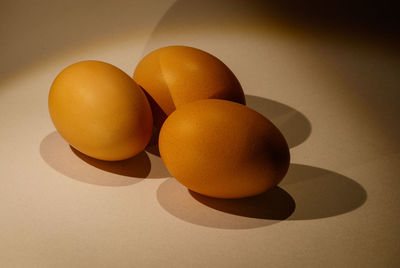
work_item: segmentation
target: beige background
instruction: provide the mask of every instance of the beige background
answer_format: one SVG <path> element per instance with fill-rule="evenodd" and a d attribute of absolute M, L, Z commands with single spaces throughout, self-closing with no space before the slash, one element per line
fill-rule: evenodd
<path fill-rule="evenodd" d="M 0 267 L 391 267 L 399 267 L 400 136 L 399 111 L 400 57 L 398 48 L 398 27 L 389 7 L 369 7 L 350 1 L 343 7 L 333 1 L 308 1 L 298 6 L 285 1 L 121 1 L 7 1 L 0 2 L 0 142 Z M 66 66 L 79 60 L 96 59 L 112 63 L 131 75 L 139 60 L 152 49 L 171 44 L 195 46 L 216 55 L 230 67 L 240 80 L 247 96 L 248 105 L 272 119 L 285 135 L 291 148 L 292 162 L 289 173 L 279 187 L 259 197 L 233 201 L 209 199 L 189 192 L 172 179 L 158 157 L 148 152 L 119 163 L 107 163 L 94 160 L 72 150 L 55 131 L 47 111 L 47 95 L 52 79 Z"/>

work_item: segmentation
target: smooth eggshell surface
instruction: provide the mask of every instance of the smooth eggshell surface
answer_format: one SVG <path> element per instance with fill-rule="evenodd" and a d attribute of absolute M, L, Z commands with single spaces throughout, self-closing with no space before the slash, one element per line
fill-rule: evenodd
<path fill-rule="evenodd" d="M 86 155 L 103 160 L 119 160 L 126 159 L 135 155 L 143 150 L 151 137 L 153 121 L 150 106 L 143 92 L 131 77 L 113 65 L 98 61 L 83 61 L 71 65 L 64 69 L 55 79 L 50 90 L 48 102 L 50 115 L 56 128 L 65 140 L 72 146 Z"/>
<path fill-rule="evenodd" d="M 159 139 L 159 148 L 162 159 L 170 173 L 180 182 L 191 190 L 204 195 L 220 198 L 241 198 L 259 194 L 275 186 L 282 180 L 288 169 L 290 156 L 288 146 L 285 139 L 277 127 L 262 115 L 243 105 L 223 100 L 209 99 L 189 103 L 179 108 L 168 117 L 161 129 Z"/>
<path fill-rule="evenodd" d="M 160 127 L 168 115 L 181 106 L 192 101 L 203 99 L 223 99 L 245 104 L 245 99 L 244 94 L 241 86 L 238 80 L 230 69 L 221 60 L 206 52 L 195 48 L 183 46 L 169 46 L 155 50 L 144 57 L 137 66 L 134 73 L 133 78 L 147 93 L 153 112 L 156 127 Z"/>

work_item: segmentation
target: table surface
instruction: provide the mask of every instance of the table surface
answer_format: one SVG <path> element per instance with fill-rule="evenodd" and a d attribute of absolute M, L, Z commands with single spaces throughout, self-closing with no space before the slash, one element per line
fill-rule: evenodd
<path fill-rule="evenodd" d="M 399 267 L 400 135 L 399 112 L 400 58 L 396 40 L 391 39 L 390 24 L 379 24 L 390 30 L 383 34 L 373 24 L 360 25 L 344 16 L 344 24 L 337 23 L 331 13 L 305 13 L 307 7 L 293 13 L 289 4 L 278 5 L 273 1 L 111 1 L 7 1 L 2 1 L 0 15 L 1 52 L 0 79 L 0 267 L 337 267 Z M 258 197 L 241 200 L 219 200 L 204 197 L 191 193 L 170 176 L 159 157 L 144 151 L 138 157 L 117 163 L 102 162 L 87 157 L 73 150 L 56 132 L 48 113 L 47 96 L 52 81 L 63 68 L 77 61 L 88 59 L 102 60 L 115 65 L 131 75 L 138 61 L 149 51 L 167 45 L 185 45 L 197 47 L 215 55 L 228 65 L 240 80 L 245 92 L 248 105 L 271 119 L 282 131 L 290 144 L 291 162 L 289 172 L 278 188 Z"/>

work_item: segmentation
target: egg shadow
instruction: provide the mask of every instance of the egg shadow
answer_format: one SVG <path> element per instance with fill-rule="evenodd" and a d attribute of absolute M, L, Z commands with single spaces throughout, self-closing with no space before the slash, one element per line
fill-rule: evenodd
<path fill-rule="evenodd" d="M 154 126 L 153 128 L 152 135 L 150 140 L 147 146 L 146 145 L 145 151 L 155 156 L 160 157 L 159 147 L 158 146 L 159 130 L 157 130 Z"/>
<path fill-rule="evenodd" d="M 156 157 L 149 157 L 147 153 L 142 152 L 135 156 L 126 160 L 118 161 L 103 161 L 89 157 L 70 146 L 60 135 L 56 130 L 45 137 L 40 144 L 40 154 L 43 160 L 51 167 L 60 173 L 70 178 L 93 185 L 110 186 L 125 186 L 140 182 L 145 178 L 163 178 L 171 176 L 162 164 L 160 159 L 153 159 Z"/>
<path fill-rule="evenodd" d="M 280 130 L 286 139 L 290 148 L 292 148 L 302 143 L 310 136 L 312 128 L 310 122 L 303 114 L 287 105 L 271 100 L 267 99 L 257 96 L 250 95 L 246 95 L 246 102 L 247 106 L 255 110 L 263 115 L 274 123 Z"/>
<path fill-rule="evenodd" d="M 80 152 L 71 146 L 69 147 L 75 155 L 88 164 L 92 166 L 110 173 L 135 178 L 139 178 L 154 179 L 170 177 L 170 174 L 164 165 L 160 157 L 155 154 L 151 155 L 144 151 L 133 157 L 126 160 L 118 161 L 104 161 L 92 158 Z"/>
<path fill-rule="evenodd" d="M 174 216 L 187 222 L 198 225 L 216 228 L 227 229 L 245 229 L 261 227 L 277 223 L 289 217 L 295 208 L 295 201 L 287 192 L 280 188 L 276 187 L 265 193 L 254 197 L 239 199 L 221 199 L 204 196 L 189 190 L 172 177 L 161 184 L 157 191 L 157 199 L 161 206 L 168 212 Z"/>
<path fill-rule="evenodd" d="M 307 165 L 291 164 L 287 174 L 280 186 L 290 193 L 296 201 L 297 206 L 295 212 L 287 220 L 306 220 L 324 218 L 340 215 L 354 210 L 363 205 L 367 199 L 367 193 L 363 187 L 355 181 L 347 177 L 332 171 Z"/>
<path fill-rule="evenodd" d="M 216 228 L 229 229 L 246 229 L 262 227 L 277 223 L 283 220 L 289 221 L 298 220 L 309 220 L 330 217 L 347 213 L 360 207 L 367 200 L 367 195 L 362 186 L 353 180 L 337 173 L 327 170 L 304 165 L 292 164 L 286 177 L 280 185 L 261 195 L 249 198 L 239 199 L 220 199 L 203 196 L 188 190 L 174 179 L 170 179 L 161 184 L 157 192 L 157 199 L 161 206 L 168 212 L 179 219 L 198 225 Z"/>
<path fill-rule="evenodd" d="M 129 177 L 146 178 L 150 171 L 151 165 L 150 161 L 147 155 L 143 152 L 131 158 L 125 160 L 117 161 L 105 161 L 96 159 L 88 156 L 82 153 L 71 146 L 69 146 L 71 151 L 80 159 L 92 166 L 104 171 L 118 175 Z"/>

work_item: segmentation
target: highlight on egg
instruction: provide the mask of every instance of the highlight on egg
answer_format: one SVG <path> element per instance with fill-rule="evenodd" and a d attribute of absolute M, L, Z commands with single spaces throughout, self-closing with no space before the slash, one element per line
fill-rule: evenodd
<path fill-rule="evenodd" d="M 167 117 L 177 108 L 190 102 L 203 99 L 224 99 L 243 104 L 245 104 L 245 97 L 241 86 L 238 80 L 231 70 L 220 60 L 216 57 L 206 52 L 196 48 L 184 46 L 167 46 L 153 51 L 145 56 L 138 64 L 133 75 L 134 80 L 144 89 L 150 103 L 153 113 L 155 126 L 159 129 Z"/>
<path fill-rule="evenodd" d="M 243 105 L 229 101 L 214 99 L 207 99 L 189 103 L 180 107 L 167 118 L 161 129 L 159 139 L 159 148 L 161 157 L 169 172 L 181 183 L 192 191 L 208 196 L 220 198 L 242 198 L 260 194 L 277 185 L 283 178 L 288 170 L 290 158 L 289 149 L 285 139 L 277 127 L 261 114 Z"/>
<path fill-rule="evenodd" d="M 52 83 L 48 98 L 48 107 L 51 118 L 56 128 L 63 138 L 73 147 L 79 151 L 94 158 L 113 161 L 127 159 L 137 154 L 143 150 L 149 141 L 152 133 L 153 123 L 151 109 L 146 97 L 141 89 L 131 77 L 115 66 L 104 62 L 92 60 L 88 61 L 82 61 L 71 65 L 61 71 Z"/>

